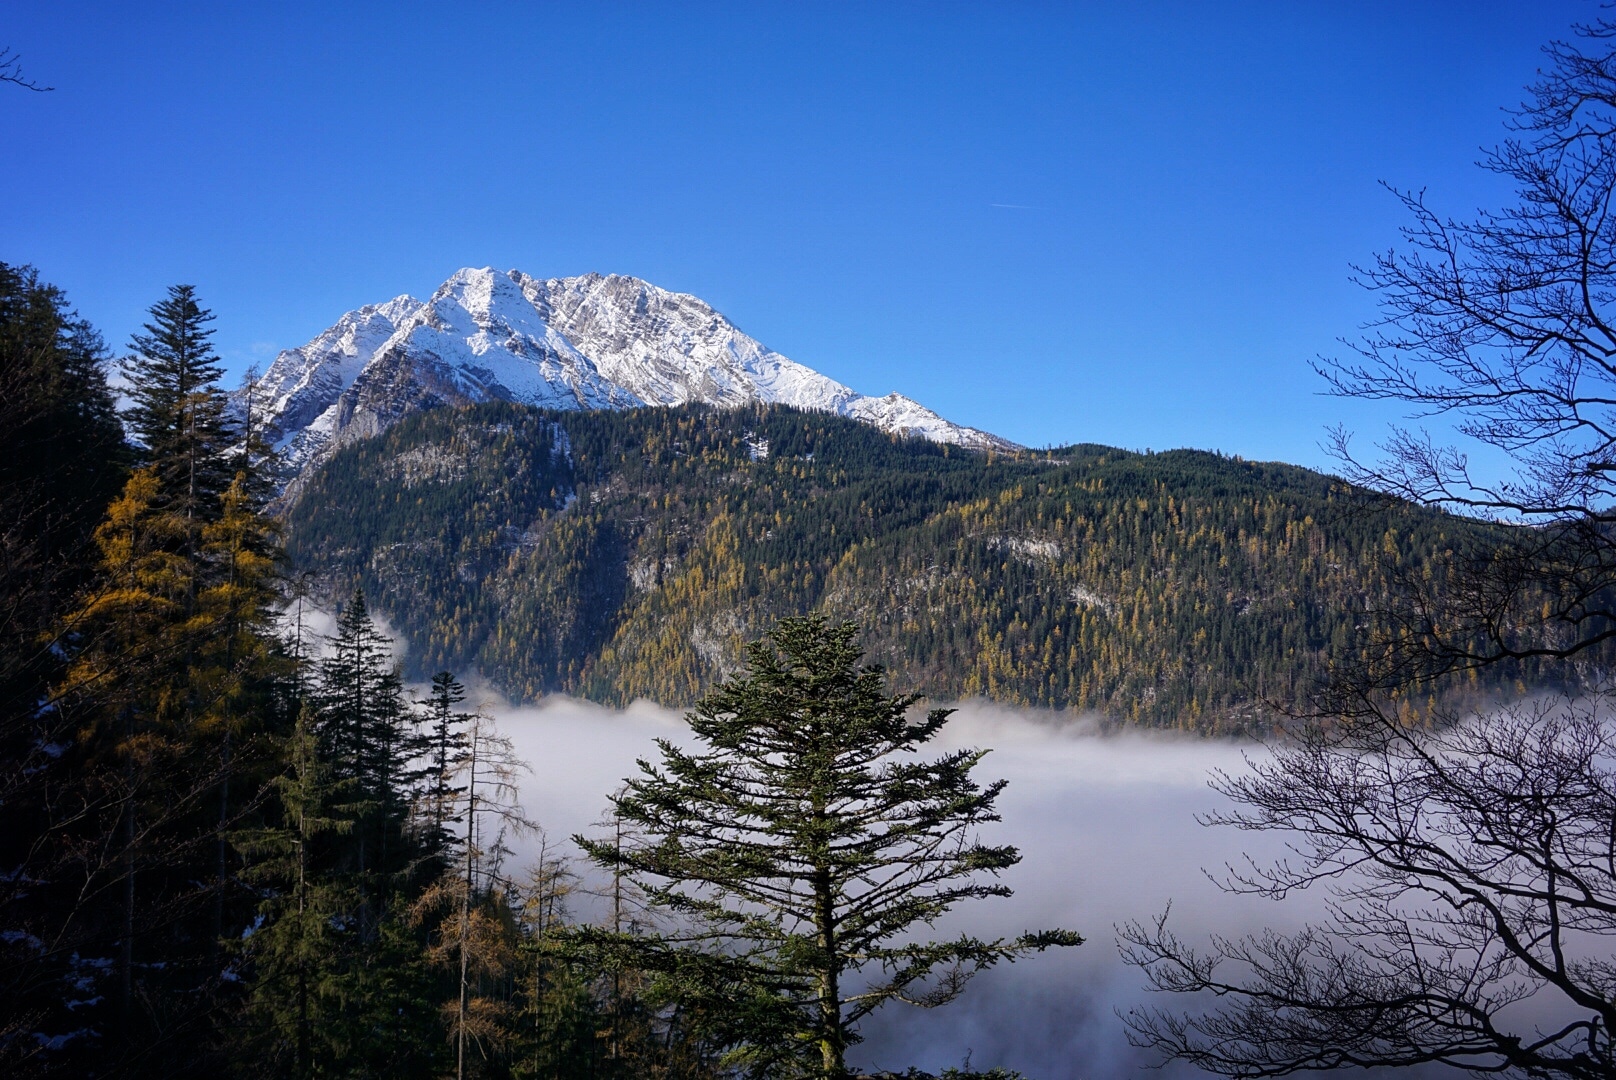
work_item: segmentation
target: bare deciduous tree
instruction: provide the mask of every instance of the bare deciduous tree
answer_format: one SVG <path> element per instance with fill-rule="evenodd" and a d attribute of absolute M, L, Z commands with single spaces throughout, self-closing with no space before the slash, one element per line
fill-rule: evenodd
<path fill-rule="evenodd" d="M 487 902 L 495 893 L 510 893 L 512 884 L 500 875 L 507 832 L 526 833 L 537 829 L 518 804 L 518 776 L 528 768 L 517 756 L 514 746 L 481 711 L 471 715 L 466 732 L 466 753 L 458 765 L 462 812 L 453 816 L 464 823 L 460 866 L 447 872 L 416 904 L 416 919 L 447 911 L 429 955 L 439 964 L 458 968 L 458 995 L 444 1010 L 456 1048 L 456 1076 L 465 1077 L 468 1047 L 500 1042 L 506 1036 L 503 1003 L 475 991 L 482 981 L 502 977 L 515 959 L 515 942 Z"/>
<path fill-rule="evenodd" d="M 1157 990 L 1216 993 L 1230 1004 L 1202 1015 L 1150 1008 L 1127 1016 L 1134 1041 L 1217 1073 L 1245 1077 L 1277 1076 L 1307 1069 L 1440 1062 L 1508 1076 L 1608 1077 L 1616 1073 L 1616 966 L 1609 946 L 1616 929 L 1616 733 L 1591 705 L 1539 704 L 1474 719 L 1435 733 L 1409 730 L 1392 714 L 1364 714 L 1336 728 L 1316 727 L 1239 777 L 1222 776 L 1216 784 L 1238 809 L 1212 816 L 1207 823 L 1286 835 L 1294 858 L 1230 874 L 1225 887 L 1280 900 L 1298 890 L 1319 886 L 1332 892 L 1331 919 L 1297 934 L 1214 939 L 1206 949 L 1192 948 L 1169 931 L 1165 918 L 1123 927 L 1123 952 Z"/>
<path fill-rule="evenodd" d="M 1122 928 L 1122 952 L 1157 990 L 1203 995 L 1203 1010 L 1139 1009 L 1125 1017 L 1135 1042 L 1225 1076 L 1263 1077 L 1337 1068 L 1447 1064 L 1489 1075 L 1580 1078 L 1616 1076 L 1616 731 L 1609 720 L 1611 643 L 1616 640 L 1616 54 L 1616 23 L 1598 23 L 1545 50 L 1549 62 L 1512 120 L 1512 135 L 1481 164 L 1514 182 L 1517 198 L 1508 208 L 1460 221 L 1438 215 L 1422 193 L 1398 193 L 1413 218 L 1402 250 L 1387 251 L 1359 273 L 1384 310 L 1352 360 L 1318 364 L 1337 394 L 1410 404 L 1416 417 L 1440 417 L 1511 464 L 1475 470 L 1465 454 L 1416 429 L 1395 429 L 1376 463 L 1355 459 L 1343 431 L 1333 441 L 1349 479 L 1392 496 L 1512 523 L 1502 541 L 1455 551 L 1442 573 L 1410 578 L 1361 657 L 1344 658 L 1330 692 L 1250 773 L 1214 782 L 1235 806 L 1207 823 L 1287 836 L 1292 854 L 1275 865 L 1228 872 L 1225 887 L 1280 900 L 1309 887 L 1329 893 L 1329 917 L 1296 935 L 1271 932 L 1194 947 L 1170 931 L 1167 916 Z M 1431 727 L 1412 728 L 1396 702 L 1483 668 L 1545 679 L 1580 696 L 1469 715 L 1437 714 Z"/>
<path fill-rule="evenodd" d="M 1394 496 L 1523 524 L 1507 543 L 1457 555 L 1457 580 L 1439 593 L 1412 581 L 1366 671 L 1384 686 L 1504 661 L 1559 660 L 1579 656 L 1616 638 L 1616 311 L 1616 38 L 1616 22 L 1579 28 L 1579 41 L 1548 46 L 1548 65 L 1512 117 L 1510 138 L 1484 156 L 1481 166 L 1513 182 L 1517 199 L 1505 209 L 1456 220 L 1431 209 L 1424 192 L 1393 191 L 1411 214 L 1401 249 L 1389 250 L 1358 270 L 1358 281 L 1378 296 L 1383 314 L 1348 360 L 1326 359 L 1315 365 L 1339 396 L 1407 403 L 1414 419 L 1440 417 L 1513 468 L 1473 467 L 1469 455 L 1417 428 L 1395 428 L 1373 463 L 1355 457 L 1344 428 L 1333 432 L 1332 445 L 1348 479 Z"/>

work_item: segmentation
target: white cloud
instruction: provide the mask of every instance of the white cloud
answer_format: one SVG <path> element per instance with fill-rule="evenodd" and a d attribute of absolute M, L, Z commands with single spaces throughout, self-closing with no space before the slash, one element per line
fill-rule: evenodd
<path fill-rule="evenodd" d="M 1190 940 L 1270 926 L 1286 930 L 1319 910 L 1316 897 L 1282 904 L 1224 894 L 1205 876 L 1252 849 L 1252 835 L 1198 826 L 1194 816 L 1221 804 L 1207 785 L 1210 769 L 1240 770 L 1253 745 L 1144 734 L 1096 736 L 1092 726 L 1059 715 L 967 702 L 939 737 L 936 747 L 981 746 L 993 748 L 978 769 L 980 778 L 1010 780 L 999 804 L 1004 820 L 984 838 L 1018 845 L 1024 861 L 1005 876 L 1017 895 L 963 907 L 934 929 L 938 937 L 966 930 L 984 936 L 1013 936 L 1025 930 L 1056 926 L 1077 930 L 1090 940 L 1079 949 L 1047 953 L 980 977 L 957 1003 L 932 1012 L 891 1005 L 864 1024 L 865 1041 L 851 1056 L 863 1067 L 939 1069 L 961 1063 L 968 1051 L 976 1068 L 1004 1065 L 1040 1079 L 1125 1076 L 1141 1061 L 1128 1045 L 1114 1010 L 1144 1001 L 1140 977 L 1119 961 L 1112 927 L 1129 919 L 1151 919 L 1171 900 L 1174 925 Z M 607 794 L 636 769 L 635 758 L 656 758 L 655 738 L 689 739 L 679 713 L 642 702 L 620 711 L 557 696 L 532 707 L 491 709 L 534 771 L 522 787 L 525 807 L 546 827 L 552 843 L 589 828 L 605 809 Z M 1278 853 L 1272 843 L 1255 855 Z"/>

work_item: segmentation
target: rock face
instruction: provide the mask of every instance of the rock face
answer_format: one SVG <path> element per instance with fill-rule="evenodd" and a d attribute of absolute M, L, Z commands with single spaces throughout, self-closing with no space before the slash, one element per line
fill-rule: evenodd
<path fill-rule="evenodd" d="M 899 393 L 870 398 L 765 347 L 695 296 L 669 292 L 637 278 L 596 274 L 543 280 L 486 268 L 457 271 L 425 303 L 407 295 L 350 312 L 309 344 L 278 354 L 259 388 L 260 421 L 296 471 L 345 441 L 377 434 L 412 411 L 502 399 L 568 411 L 705 403 L 721 407 L 773 402 L 848 416 L 889 431 L 974 448 L 1015 449 L 1015 444 L 988 433 L 952 423 Z"/>

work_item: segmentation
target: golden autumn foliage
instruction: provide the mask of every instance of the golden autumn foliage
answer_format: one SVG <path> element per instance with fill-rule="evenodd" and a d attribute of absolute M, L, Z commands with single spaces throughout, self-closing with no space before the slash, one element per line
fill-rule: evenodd
<path fill-rule="evenodd" d="M 979 696 L 1008 703 L 1100 712 L 1117 721 L 1223 731 L 1261 722 L 1262 701 L 1294 699 L 1319 683 L 1331 653 L 1353 646 L 1402 572 L 1441 577 L 1454 550 L 1487 542 L 1485 526 L 1402 504 L 1376 506 L 1338 481 L 1306 470 L 1191 451 L 1139 454 L 1094 445 L 990 456 L 891 436 L 845 419 L 776 407 L 718 411 L 697 407 L 609 413 L 554 413 L 501 404 L 415 415 L 376 439 L 345 448 L 309 480 L 289 512 L 291 555 L 339 593 L 358 581 L 410 639 L 409 662 L 421 671 L 478 669 L 518 700 L 560 690 L 618 704 L 640 697 L 687 705 L 737 666 L 740 645 L 782 617 L 816 610 L 862 623 L 869 652 L 903 684 L 944 700 Z"/>

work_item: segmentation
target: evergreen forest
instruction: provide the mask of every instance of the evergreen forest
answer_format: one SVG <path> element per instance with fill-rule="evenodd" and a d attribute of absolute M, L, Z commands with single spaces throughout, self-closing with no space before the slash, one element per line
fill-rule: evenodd
<path fill-rule="evenodd" d="M 560 692 L 620 705 L 639 697 L 686 707 L 738 666 L 743 646 L 781 618 L 816 612 L 861 623 L 868 651 L 903 685 L 945 701 L 979 696 L 1003 703 L 1096 712 L 1112 722 L 1208 732 L 1252 731 L 1268 723 L 1271 707 L 1303 702 L 1324 683 L 1331 657 L 1345 655 L 1368 634 L 1408 579 L 1440 583 L 1466 552 L 1485 550 L 1496 533 L 1474 521 L 1376 497 L 1308 469 L 1193 451 L 1136 453 L 1090 444 L 998 455 L 891 436 L 851 420 L 781 407 L 717 410 L 702 406 L 610 412 L 551 412 L 497 403 L 414 414 L 379 437 L 348 446 L 294 485 L 287 498 L 287 546 L 293 564 L 329 602 L 361 586 L 409 643 L 408 666 L 417 680 L 441 668 L 481 672 L 514 701 Z M 1493 672 L 1474 693 L 1508 692 L 1517 672 Z M 1403 705 L 1420 715 L 1433 703 L 1415 693 Z"/>
<path fill-rule="evenodd" d="M 678 1002 L 652 996 L 652 979 L 632 967 L 591 965 L 558 944 L 576 877 L 554 856 L 525 867 L 508 866 L 501 836 L 527 826 L 511 797 L 509 747 L 463 706 L 461 684 L 445 671 L 419 695 L 408 693 L 359 592 L 347 597 L 335 635 L 318 642 L 291 620 L 278 525 L 263 509 L 273 465 L 249 428 L 233 418 L 208 339 L 211 317 L 188 286 L 169 290 L 122 364 L 131 400 L 121 419 L 107 383 L 111 350 L 32 269 L 0 264 L 0 598 L 0 987 L 0 1074 L 17 1077 L 442 1077 L 713 1077 L 723 1050 Z"/>
<path fill-rule="evenodd" d="M 1338 428 L 1329 446 L 1345 477 L 1196 450 L 1141 452 L 1094 444 L 971 451 L 819 412 L 763 404 L 556 411 L 501 400 L 450 407 L 449 379 L 505 396 L 483 346 L 508 332 L 512 364 L 593 366 L 527 294 L 489 270 L 458 274 L 432 301 L 362 307 L 301 351 L 297 376 L 224 384 L 213 315 L 193 285 L 170 285 L 126 341 L 110 344 L 35 267 L 0 262 L 0 1080 L 1018 1080 L 1016 1054 L 1068 1075 L 1410 1075 L 1611 1080 L 1616 1070 L 1616 319 L 1616 17 L 1556 41 L 1483 167 L 1515 200 L 1454 218 L 1417 190 L 1390 189 L 1409 216 L 1397 242 L 1354 271 L 1380 308 L 1345 358 L 1315 364 L 1333 394 L 1404 406 L 1439 430 L 1395 427 L 1367 462 Z M 630 320 L 591 313 L 574 323 L 611 364 L 677 357 L 704 392 L 723 383 L 705 345 L 645 303 Z M 331 438 L 278 448 L 264 383 L 314 388 L 288 419 L 360 401 L 364 366 L 377 374 L 377 408 Z M 712 346 L 773 394 L 794 369 L 738 331 Z M 624 709 L 556 706 L 494 716 L 498 696 L 517 705 L 560 694 Z M 42 94 L 9 47 L 0 42 L 0 84 Z M 954 1004 L 958 1010 L 910 1031 L 876 1018 Z M 563 837 L 529 814 L 523 793 L 558 819 L 592 822 Z M 1000 709 L 964 709 L 973 700 L 1044 711 L 1012 731 Z M 409 371 L 438 342 L 476 359 Z M 647 400 L 608 379 L 581 403 Z M 894 393 L 869 417 L 928 416 Z M 679 127 L 678 80 L 652 78 Z M 861 82 L 847 99 L 868 114 L 882 87 Z M 684 711 L 682 723 L 627 707 L 643 700 Z M 177 87 L 163 57 L 125 50 Z M 1168 892 L 1190 876 L 1225 895 Z M 992 907 L 1028 881 L 1031 905 Z M 1444 422 L 1479 458 L 1441 441 Z"/>
<path fill-rule="evenodd" d="M 1117 722 L 1231 732 L 1264 724 L 1264 709 L 1307 695 L 1411 578 L 1432 589 L 1499 534 L 1477 522 L 1381 500 L 1309 471 L 1189 451 L 1140 455 L 1092 445 L 995 456 L 890 436 L 848 420 L 780 408 L 557 413 L 502 403 L 419 413 L 279 487 L 280 466 L 254 426 L 253 386 L 227 394 L 210 341 L 212 317 L 189 285 L 170 288 L 117 362 L 126 389 L 121 411 L 107 383 L 113 354 L 61 293 L 28 268 L 0 265 L 0 576 L 0 866 L 0 1071 L 15 1076 L 140 1077 L 846 1078 L 860 1020 L 884 1001 L 946 1005 L 976 970 L 1084 941 L 1073 929 L 929 942 L 912 935 L 959 903 L 1009 894 L 997 879 L 1021 854 L 975 839 L 1004 784 L 973 775 L 983 750 L 925 751 L 951 711 L 917 704 L 966 697 L 1100 711 Z M 687 707 L 697 751 L 661 743 L 661 762 L 624 781 L 594 837 L 545 837 L 517 800 L 521 763 L 497 725 L 468 705 L 462 677 L 477 672 L 520 700 L 559 690 L 617 704 L 642 697 Z M 379 613 L 408 640 L 402 668 Z M 1508 691 L 1500 666 L 1470 693 Z M 337 613 L 332 633 L 313 633 L 315 607 Z"/>
<path fill-rule="evenodd" d="M 980 750 L 914 759 L 948 717 L 944 708 L 911 725 L 915 694 L 887 695 L 885 670 L 865 663 L 853 623 L 799 618 L 749 650 L 750 673 L 714 686 L 697 729 L 711 749 L 698 757 L 662 747 L 689 785 L 663 790 L 654 772 L 600 799 L 610 807 L 595 839 L 547 837 L 518 802 L 522 760 L 448 667 L 410 685 L 358 579 L 341 597 L 332 633 L 312 633 L 307 580 L 288 559 L 271 502 L 278 466 L 247 410 L 233 407 L 210 342 L 212 317 L 190 286 L 171 287 L 116 364 L 125 381 L 122 409 L 108 385 L 113 353 L 56 289 L 27 267 L 0 267 L 0 814 L 0 1074 L 19 1077 L 556 1078 L 701 1080 L 851 1076 L 842 1054 L 875 1001 L 852 977 L 866 966 L 886 969 L 890 998 L 944 1004 L 976 969 L 1082 941 L 1073 931 L 926 943 L 904 936 L 964 900 L 1008 894 L 993 878 L 1021 858 L 1013 846 L 936 849 L 930 835 L 962 836 L 989 820 L 1002 784 L 973 777 Z M 496 463 L 530 455 L 516 483 L 489 487 L 525 507 L 573 502 L 566 432 L 541 416 L 491 411 L 473 422 L 517 437 Z M 615 543 L 577 530 L 568 634 L 593 641 L 600 597 L 587 592 L 592 547 Z M 711 802 L 734 788 L 761 795 L 701 835 L 706 855 L 688 864 L 666 862 Z M 467 465 L 428 446 L 401 459 L 412 477 L 448 478 Z M 749 909 L 705 909 L 679 886 L 707 882 L 751 897 Z M 776 919 L 754 917 L 812 877 L 814 904 L 778 902 Z M 860 882 L 891 873 L 902 886 L 868 894 Z M 598 870 L 590 877 L 561 853 L 579 846 Z M 837 941 L 825 945 L 823 912 L 838 912 Z M 832 859 L 825 844 L 838 836 L 853 845 Z M 1012 1077 L 1000 1068 L 950 1077 Z M 655 809 L 671 800 L 692 818 Z M 377 508 L 395 530 L 401 513 Z"/>

